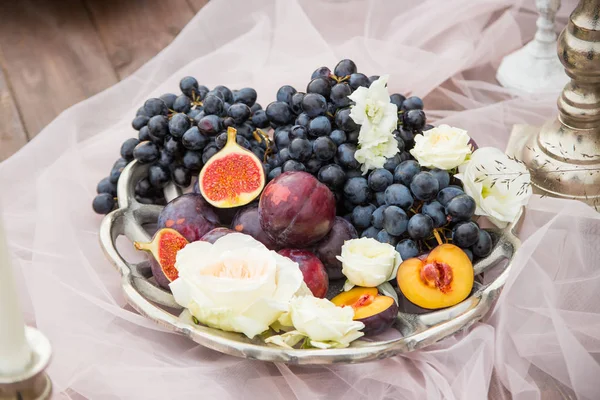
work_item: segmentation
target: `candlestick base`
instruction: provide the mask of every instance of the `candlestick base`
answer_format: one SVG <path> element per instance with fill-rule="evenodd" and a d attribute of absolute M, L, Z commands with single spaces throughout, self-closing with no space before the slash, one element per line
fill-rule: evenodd
<path fill-rule="evenodd" d="M 26 334 L 27 340 L 32 350 L 32 359 L 27 369 L 19 374 L 11 376 L 4 376 L 0 375 L 0 400 L 46 400 L 51 398 L 52 392 L 52 384 L 48 375 L 44 372 L 50 362 L 51 354 L 51 346 L 47 338 L 37 329 L 30 327 L 26 327 Z"/>

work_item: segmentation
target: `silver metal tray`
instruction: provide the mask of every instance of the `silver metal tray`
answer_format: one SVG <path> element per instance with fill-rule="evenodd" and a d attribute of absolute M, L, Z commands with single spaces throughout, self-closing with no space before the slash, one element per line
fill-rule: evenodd
<path fill-rule="evenodd" d="M 100 242 L 104 252 L 120 273 L 123 291 L 130 305 L 142 315 L 171 330 L 183 335 L 204 346 L 234 356 L 265 361 L 307 365 L 366 362 L 390 357 L 426 347 L 470 326 L 485 317 L 497 299 L 509 274 L 511 262 L 520 243 L 514 232 L 521 218 L 522 212 L 510 226 L 503 230 L 491 231 L 495 241 L 494 251 L 487 257 L 474 264 L 476 279 L 472 294 L 462 302 L 452 307 L 435 311 L 424 310 L 412 305 L 400 295 L 400 311 L 394 326 L 394 334 L 377 340 L 362 338 L 353 342 L 350 347 L 342 349 L 286 349 L 265 343 L 261 338 L 249 339 L 241 334 L 223 331 L 195 324 L 188 311 L 181 308 L 170 293 L 154 284 L 149 262 L 129 263 L 116 248 L 117 237 L 124 235 L 130 241 L 150 241 L 151 233 L 142 226 L 156 223 L 163 206 L 141 204 L 134 199 L 134 185 L 147 175 L 147 167 L 133 161 L 123 171 L 118 183 L 118 208 L 103 218 L 100 229 Z M 164 189 L 168 201 L 182 194 L 180 189 L 172 185 Z M 328 298 L 340 290 L 341 283 L 332 283 Z M 484 272 L 495 276 L 490 282 L 483 284 L 482 276 Z"/>

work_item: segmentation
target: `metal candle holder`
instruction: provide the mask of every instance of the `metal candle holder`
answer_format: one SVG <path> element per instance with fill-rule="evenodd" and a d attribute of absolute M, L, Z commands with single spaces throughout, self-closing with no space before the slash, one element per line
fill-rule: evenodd
<path fill-rule="evenodd" d="M 50 361 L 51 355 L 51 346 L 47 338 L 37 329 L 30 327 L 26 327 L 26 337 L 32 352 L 32 359 L 26 370 L 18 374 L 7 376 L 0 375 L 0 400 L 46 400 L 51 398 L 52 394 L 52 383 L 45 371 Z"/>
<path fill-rule="evenodd" d="M 530 170 L 534 193 L 555 197 L 579 200 L 592 206 L 600 212 L 600 25 L 596 24 L 600 16 L 600 0 L 582 0 L 571 14 L 567 25 L 560 35 L 558 41 L 558 56 L 571 80 L 564 88 L 558 100 L 558 116 L 541 127 L 517 126 L 513 130 L 507 151 L 523 161 Z"/>

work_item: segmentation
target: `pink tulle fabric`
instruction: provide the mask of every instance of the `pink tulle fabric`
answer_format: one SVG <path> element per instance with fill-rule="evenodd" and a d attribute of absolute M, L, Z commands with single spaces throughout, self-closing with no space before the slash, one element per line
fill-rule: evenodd
<path fill-rule="evenodd" d="M 263 107 L 273 100 L 277 89 L 285 83 L 304 89 L 312 71 L 323 64 L 332 67 L 342 58 L 352 58 L 366 75 L 390 73 L 390 91 L 424 96 L 428 118 L 435 124 L 446 123 L 467 129 L 480 145 L 505 149 L 513 124 L 540 124 L 555 115 L 557 94 L 525 96 L 500 87 L 493 77 L 501 59 L 533 38 L 536 17 L 534 1 L 502 0 L 332 0 L 326 1 L 278 0 L 229 1 L 210 1 L 168 47 L 128 79 L 64 112 L 18 153 L 0 165 L 0 196 L 23 305 L 28 322 L 42 330 L 53 343 L 54 356 L 50 371 L 57 399 L 293 399 L 519 399 L 600 399 L 600 250 L 600 215 L 582 203 L 534 196 L 528 207 L 520 235 L 523 242 L 506 287 L 491 316 L 466 331 L 424 350 L 373 363 L 324 367 L 299 367 L 243 360 L 203 348 L 144 319 L 127 306 L 121 293 L 119 276 L 104 256 L 97 241 L 100 218 L 90 210 L 96 183 L 108 173 L 123 141 L 134 134 L 130 124 L 136 110 L 147 98 L 178 89 L 179 78 L 190 74 L 208 86 L 255 87 Z M 557 20 L 562 29 L 576 2 L 564 0 Z"/>

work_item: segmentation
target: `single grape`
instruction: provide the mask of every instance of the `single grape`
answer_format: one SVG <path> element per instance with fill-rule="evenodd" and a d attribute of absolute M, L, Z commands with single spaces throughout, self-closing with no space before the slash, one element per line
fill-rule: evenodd
<path fill-rule="evenodd" d="M 445 225 L 447 221 L 444 207 L 438 202 L 438 201 L 434 200 L 430 202 L 423 204 L 421 211 L 422 214 L 427 215 L 432 218 L 434 226 L 437 228 Z"/>
<path fill-rule="evenodd" d="M 125 141 L 122 145 L 120 149 L 120 151 L 121 157 L 128 161 L 130 161 L 134 158 L 133 156 L 133 152 L 134 148 L 141 142 L 138 139 L 134 138 L 130 138 Z"/>
<path fill-rule="evenodd" d="M 329 136 L 335 144 L 339 146 L 340 145 L 346 142 L 347 139 L 346 134 L 344 131 L 337 129 L 331 132 Z"/>
<path fill-rule="evenodd" d="M 196 151 L 188 150 L 184 155 L 182 160 L 184 167 L 188 169 L 193 172 L 199 172 L 203 165 L 202 157 L 202 153 Z"/>
<path fill-rule="evenodd" d="M 171 173 L 171 177 L 173 181 L 176 185 L 180 187 L 185 188 L 189 187 L 191 183 L 192 177 L 191 171 L 181 165 L 177 165 L 172 169 Z"/>
<path fill-rule="evenodd" d="M 484 229 L 480 229 L 478 235 L 478 239 L 476 243 L 472 245 L 471 249 L 474 255 L 481 258 L 486 257 L 492 253 L 493 247 L 493 242 L 490 234 Z"/>
<path fill-rule="evenodd" d="M 304 113 L 299 114 L 295 121 L 295 125 L 299 125 L 308 128 L 308 127 L 310 123 L 311 119 L 307 114 L 303 112 Z"/>
<path fill-rule="evenodd" d="M 341 189 L 343 186 L 346 179 L 346 175 L 343 169 L 339 165 L 335 164 L 329 164 L 324 166 L 319 170 L 318 175 L 318 180 L 333 190 Z"/>
<path fill-rule="evenodd" d="M 287 147 L 279 150 L 278 156 L 279 160 L 279 163 L 282 164 L 291 159 L 291 157 L 289 153 L 289 149 Z"/>
<path fill-rule="evenodd" d="M 163 188 L 169 183 L 170 179 L 170 172 L 168 168 L 159 164 L 155 164 L 149 167 L 148 174 L 148 179 L 151 185 L 156 188 Z"/>
<path fill-rule="evenodd" d="M 218 149 L 215 145 L 209 145 L 204 148 L 204 149 L 202 153 L 202 164 L 206 164 L 210 158 L 216 154 L 219 150 Z"/>
<path fill-rule="evenodd" d="M 305 95 L 305 93 L 299 92 L 293 95 L 289 103 L 289 105 L 293 113 L 297 115 L 301 113 L 302 113 L 302 101 Z"/>
<path fill-rule="evenodd" d="M 258 128 L 267 128 L 269 125 L 269 119 L 267 116 L 266 112 L 263 110 L 258 110 L 253 113 L 251 120 L 253 124 L 254 125 Z"/>
<path fill-rule="evenodd" d="M 467 256 L 472 263 L 473 261 L 473 253 L 470 249 L 466 248 L 463 249 L 463 251 Z"/>
<path fill-rule="evenodd" d="M 335 115 L 335 123 L 338 128 L 344 130 L 342 131 L 349 132 L 354 131 L 358 129 L 358 127 L 354 121 L 350 116 L 351 108 L 344 108 L 337 111 Z"/>
<path fill-rule="evenodd" d="M 330 120 L 325 116 L 318 116 L 313 119 L 309 124 L 308 130 L 309 134 L 313 137 L 326 136 L 330 133 L 332 128 Z"/>
<path fill-rule="evenodd" d="M 337 152 L 337 156 L 338 164 L 347 170 L 354 170 L 360 168 L 360 163 L 355 159 L 356 146 L 352 144 L 344 143 L 338 147 Z"/>
<path fill-rule="evenodd" d="M 304 112 L 309 118 L 313 118 L 326 113 L 327 109 L 327 102 L 325 97 L 320 94 L 314 93 L 308 93 L 303 97 L 302 102 L 302 108 Z M 296 124 L 300 124 L 297 121 Z"/>
<path fill-rule="evenodd" d="M 252 107 L 256 105 L 257 93 L 255 89 L 251 88 L 243 88 L 236 92 L 234 99 L 234 103 L 241 103 L 247 105 L 248 107 Z M 260 104 L 257 106 L 260 107 Z M 251 110 L 254 111 L 256 110 Z"/>
<path fill-rule="evenodd" d="M 370 238 L 377 240 L 377 236 L 380 230 L 372 226 L 370 226 L 361 233 L 360 237 L 363 238 L 363 237 Z"/>
<path fill-rule="evenodd" d="M 293 95 L 297 93 L 297 90 L 293 87 L 289 85 L 285 85 L 278 89 L 276 96 L 276 100 L 280 102 L 284 102 L 290 104 L 292 99 Z"/>
<path fill-rule="evenodd" d="M 381 243 L 386 243 L 392 245 L 390 246 L 395 246 L 398 242 L 399 238 L 396 236 L 390 234 L 384 229 L 383 229 L 378 232 L 376 239 L 378 241 Z"/>
<path fill-rule="evenodd" d="M 404 239 L 399 242 L 396 246 L 396 250 L 400 255 L 403 261 L 405 260 L 419 256 L 419 250 L 418 246 L 416 242 L 410 239 Z"/>
<path fill-rule="evenodd" d="M 427 215 L 421 214 L 415 214 L 410 218 L 408 222 L 407 231 L 409 235 L 412 239 L 417 240 L 424 239 L 432 235 L 433 231 L 433 226 L 434 224 L 432 218 Z"/>
<path fill-rule="evenodd" d="M 456 186 L 448 186 L 448 187 L 441 189 L 437 196 L 437 200 L 442 206 L 446 207 L 451 200 L 455 197 L 464 194 L 464 191 L 460 187 Z"/>
<path fill-rule="evenodd" d="M 144 107 L 145 106 L 141 106 L 136 112 L 136 116 L 141 116 L 139 115 L 145 116 L 149 118 L 153 115 L 151 115 L 149 114 Z"/>
<path fill-rule="evenodd" d="M 393 176 L 391 172 L 383 168 L 379 168 L 374 170 L 370 173 L 368 178 L 368 182 L 370 189 L 376 192 L 384 191 L 385 189 L 393 183 Z"/>
<path fill-rule="evenodd" d="M 111 194 L 105 193 L 101 193 L 96 196 L 93 201 L 92 205 L 93 209 L 96 213 L 105 215 L 111 212 L 115 207 L 116 203 L 114 198 Z"/>
<path fill-rule="evenodd" d="M 324 162 L 316 158 L 312 158 L 310 159 L 304 163 L 306 168 L 306 171 L 314 175 L 318 174 L 318 172 L 322 167 Z"/>
<path fill-rule="evenodd" d="M 474 200 L 471 196 L 464 194 L 460 194 L 449 201 L 446 207 L 446 212 L 448 216 L 448 220 L 453 222 L 458 221 L 467 221 L 471 219 L 476 209 L 476 204 Z"/>
<path fill-rule="evenodd" d="M 390 95 L 390 102 L 396 105 L 399 112 L 401 110 L 402 104 L 406 98 L 402 95 L 397 93 Z"/>
<path fill-rule="evenodd" d="M 149 120 L 148 125 L 149 133 L 151 137 L 158 139 L 161 143 L 164 139 L 169 133 L 169 129 L 168 127 L 169 121 L 167 117 L 162 115 L 156 115 Z"/>
<path fill-rule="evenodd" d="M 450 182 L 450 176 L 448 172 L 448 171 L 436 168 L 429 171 L 437 180 L 438 181 L 440 190 L 445 189 L 443 188 L 449 187 L 448 186 Z"/>
<path fill-rule="evenodd" d="M 132 122 L 132 126 L 134 129 L 139 131 L 142 127 L 146 126 L 150 118 L 144 115 L 139 115 L 134 118 Z"/>
<path fill-rule="evenodd" d="M 293 118 L 293 115 L 290 108 L 286 102 L 277 101 L 269 104 L 266 108 L 266 114 L 270 122 L 278 126 L 285 125 L 291 122 Z"/>
<path fill-rule="evenodd" d="M 223 112 L 224 108 L 224 104 L 223 100 L 212 94 L 206 96 L 203 102 L 203 109 L 206 115 L 219 115 Z"/>
<path fill-rule="evenodd" d="M 316 78 L 318 77 L 322 77 L 329 78 L 331 74 L 331 70 L 327 67 L 323 66 L 318 68 L 313 72 L 311 76 L 311 80 Z"/>
<path fill-rule="evenodd" d="M 250 150 L 261 160 L 265 159 L 264 158 L 265 150 L 258 146 L 252 145 L 251 146 Z M 269 167 L 268 165 L 263 163 L 263 167 Z"/>
<path fill-rule="evenodd" d="M 330 97 L 331 90 L 330 79 L 322 77 L 317 77 L 309 82 L 306 89 L 307 94 L 313 93 L 314 94 L 319 94 L 326 98 Z"/>
<path fill-rule="evenodd" d="M 378 229 L 383 229 L 384 214 L 383 214 L 385 210 L 387 207 L 387 205 L 382 205 L 375 209 L 372 214 L 371 223 L 372 226 Z"/>
<path fill-rule="evenodd" d="M 316 158 L 321 161 L 327 161 L 333 159 L 336 154 L 337 150 L 337 146 L 330 138 L 326 136 L 322 136 L 314 140 L 313 145 L 313 152 Z"/>
<path fill-rule="evenodd" d="M 373 76 L 369 76 L 369 88 L 371 84 L 375 81 L 379 79 L 381 77 L 378 75 L 371 75 Z"/>
<path fill-rule="evenodd" d="M 233 94 L 231 90 L 225 86 L 221 85 L 219 85 L 214 88 L 214 91 L 220 92 L 224 101 L 229 103 L 233 103 L 234 99 L 233 98 Z"/>
<path fill-rule="evenodd" d="M 202 133 L 200 131 L 197 126 L 193 126 L 185 132 L 182 138 L 182 144 L 186 149 L 193 150 L 202 150 L 209 142 L 209 138 Z"/>
<path fill-rule="evenodd" d="M 407 210 L 411 208 L 414 202 L 413 196 L 411 194 L 410 190 L 405 186 L 401 184 L 393 184 L 386 188 L 384 193 L 385 197 L 385 201 L 386 205 L 391 206 L 397 206 L 405 210 Z"/>
<path fill-rule="evenodd" d="M 357 72 L 357 68 L 355 63 L 352 60 L 348 59 L 344 59 L 339 62 L 334 69 L 334 74 L 339 77 L 344 77 L 350 75 L 351 75 Z"/>
<path fill-rule="evenodd" d="M 384 168 L 392 173 L 396 170 L 395 169 L 402 161 L 399 153 L 396 153 L 393 157 L 387 158 L 385 163 L 383 167 Z"/>
<path fill-rule="evenodd" d="M 177 156 L 183 153 L 184 149 L 184 147 L 181 142 L 169 135 L 165 140 L 163 150 L 169 154 L 174 155 L 172 156 Z"/>
<path fill-rule="evenodd" d="M 251 114 L 250 108 L 246 105 L 242 103 L 238 103 L 232 105 L 227 112 L 229 117 L 230 117 L 234 120 L 235 124 L 242 124 L 250 118 Z"/>
<path fill-rule="evenodd" d="M 157 98 L 152 98 L 147 100 L 144 104 L 144 108 L 146 115 L 150 117 L 158 115 L 162 115 L 167 116 L 169 111 L 165 103 L 161 99 Z"/>
<path fill-rule="evenodd" d="M 290 135 L 290 131 L 287 129 L 282 129 L 277 131 L 276 131 L 274 135 L 274 140 L 276 145 L 278 149 L 282 149 L 290 145 L 291 140 Z"/>
<path fill-rule="evenodd" d="M 198 129 L 203 133 L 211 136 L 215 135 L 221 131 L 222 127 L 221 123 L 221 119 L 216 115 L 205 115 L 202 119 L 198 121 Z"/>
<path fill-rule="evenodd" d="M 359 205 L 354 208 L 352 212 L 352 220 L 355 227 L 359 229 L 365 229 L 371 225 L 371 221 L 372 215 L 375 210 L 375 206 L 371 204 L 363 205 Z"/>
<path fill-rule="evenodd" d="M 344 195 L 346 199 L 354 204 L 364 204 L 368 202 L 370 195 L 367 179 L 360 177 L 354 177 L 347 180 L 344 186 Z"/>
<path fill-rule="evenodd" d="M 404 210 L 399 207 L 391 205 L 393 206 L 387 206 L 383 213 L 384 217 L 383 227 L 385 231 L 394 236 L 399 236 L 406 232 L 408 224 L 408 217 Z"/>
<path fill-rule="evenodd" d="M 173 164 L 175 158 L 174 156 L 163 149 L 160 151 L 160 155 L 158 160 L 156 163 L 162 166 L 169 167 Z"/>
<path fill-rule="evenodd" d="M 222 124 L 224 128 L 233 127 L 234 127 L 235 123 L 234 119 L 231 117 L 226 117 L 224 118 L 223 119 Z"/>
<path fill-rule="evenodd" d="M 241 136 L 236 136 L 236 140 L 237 144 L 244 148 L 249 149 L 251 148 L 251 145 L 249 141 L 245 137 Z"/>
<path fill-rule="evenodd" d="M 427 201 L 431 200 L 435 198 L 439 190 L 439 184 L 437 180 L 430 172 L 422 171 L 415 175 L 410 184 L 410 188 L 414 196 L 418 199 L 423 201 Z"/>
<path fill-rule="evenodd" d="M 479 237 L 479 228 L 476 223 L 472 221 L 466 222 L 460 222 L 453 228 L 452 233 L 452 240 L 453 244 L 462 248 L 467 248 L 475 244 Z"/>
<path fill-rule="evenodd" d="M 117 195 L 117 188 L 116 184 L 115 184 L 110 181 L 110 177 L 106 177 L 101 180 L 98 182 L 96 190 L 97 190 L 97 194 L 106 193 L 110 194 L 114 197 L 118 196 Z"/>
<path fill-rule="evenodd" d="M 189 76 L 185 76 L 187 77 L 182 78 L 179 85 L 181 91 L 187 96 L 191 98 L 192 98 L 198 93 L 199 85 L 197 81 L 194 77 Z"/>
<path fill-rule="evenodd" d="M 307 139 L 308 137 L 308 129 L 305 127 L 301 125 L 294 125 L 291 129 L 290 133 L 290 137 L 292 140 L 296 138 Z"/>
<path fill-rule="evenodd" d="M 169 131 L 172 136 L 177 138 L 181 138 L 186 131 L 190 128 L 191 124 L 189 118 L 186 114 L 182 113 L 175 113 L 168 122 L 168 127 Z"/>
<path fill-rule="evenodd" d="M 268 175 L 268 179 L 269 181 L 274 179 L 278 176 L 281 175 L 282 171 L 281 167 L 276 167 L 271 170 Z"/>
<path fill-rule="evenodd" d="M 426 118 L 425 114 L 423 110 L 415 109 L 414 110 L 410 110 L 403 114 L 403 126 L 410 130 L 417 131 L 421 130 L 425 126 Z"/>
<path fill-rule="evenodd" d="M 305 171 L 306 167 L 301 162 L 294 160 L 287 160 L 283 165 L 282 170 L 283 172 L 296 171 Z"/>
<path fill-rule="evenodd" d="M 291 141 L 288 148 L 290 156 L 293 159 L 302 162 L 307 161 L 311 157 L 312 153 L 312 147 L 311 142 L 307 139 L 302 139 L 298 138 Z"/>
<path fill-rule="evenodd" d="M 123 159 L 124 158 L 120 158 L 114 163 L 109 176 L 110 182 L 111 182 L 115 184 L 117 183 L 121 173 L 128 163 L 127 160 Z"/>
<path fill-rule="evenodd" d="M 370 84 L 369 80 L 367 76 L 361 73 L 355 73 L 351 74 L 348 82 L 350 86 L 353 90 L 355 90 L 359 87 L 368 87 Z"/>
<path fill-rule="evenodd" d="M 134 148 L 133 153 L 134 158 L 141 164 L 146 164 L 151 163 L 157 160 L 160 155 L 158 147 L 155 144 L 148 141 L 144 141 L 146 142 L 141 142 Z"/>
<path fill-rule="evenodd" d="M 138 135 L 138 138 L 141 143 L 143 141 L 147 141 L 151 140 L 150 133 L 149 135 L 149 130 L 147 126 L 145 126 L 141 128 Z"/>
<path fill-rule="evenodd" d="M 346 83 L 339 83 L 332 87 L 329 96 L 330 100 L 338 107 L 345 107 L 350 104 L 350 100 L 348 97 L 352 92 L 352 88 Z"/>
<path fill-rule="evenodd" d="M 177 95 L 172 93 L 165 93 L 159 97 L 167 106 L 170 109 L 172 109 L 175 101 L 177 97 Z"/>
<path fill-rule="evenodd" d="M 224 102 L 225 102 L 225 99 L 223 93 L 219 91 L 212 89 L 214 90 L 209 91 L 206 95 L 206 97 L 210 96 L 214 96 L 219 98 L 220 99 Z"/>
<path fill-rule="evenodd" d="M 404 142 L 405 150 L 409 150 L 413 148 L 414 146 L 414 133 L 408 129 L 402 128 L 399 131 L 399 135 L 398 135 Z"/>
<path fill-rule="evenodd" d="M 418 109 L 422 110 L 424 107 L 423 100 L 416 96 L 411 96 L 404 100 L 402 104 L 402 110 L 406 111 L 410 110 L 414 110 Z"/>

